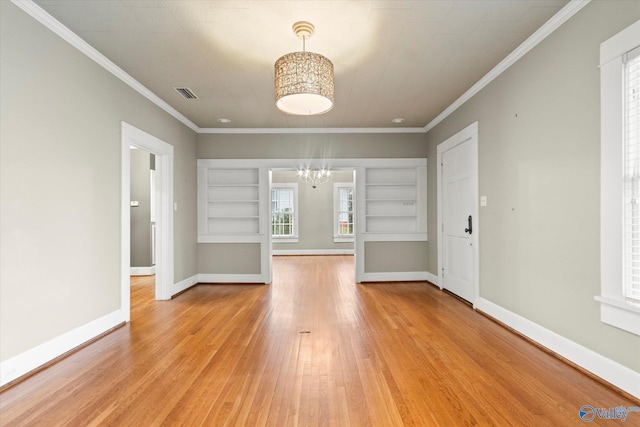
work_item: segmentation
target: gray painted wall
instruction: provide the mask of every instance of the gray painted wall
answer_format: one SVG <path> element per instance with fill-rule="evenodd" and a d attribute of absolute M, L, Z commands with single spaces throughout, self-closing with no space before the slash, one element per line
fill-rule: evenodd
<path fill-rule="evenodd" d="M 424 134 L 199 134 L 197 156 L 203 159 L 230 159 L 235 158 L 244 159 L 323 159 L 346 158 L 424 158 L 427 154 L 427 148 Z"/>
<path fill-rule="evenodd" d="M 353 243 L 333 243 L 334 230 L 333 215 L 334 203 L 333 182 L 353 182 L 353 171 L 333 171 L 329 182 L 319 185 L 314 190 L 309 184 L 299 183 L 298 188 L 299 238 L 297 243 L 277 243 L 274 238 L 272 246 L 274 250 L 298 250 L 321 249 L 353 249 Z M 272 175 L 272 183 L 298 182 L 297 171 L 274 171 Z"/>
<path fill-rule="evenodd" d="M 364 268 L 366 273 L 399 272 L 422 272 L 427 270 L 427 242 L 421 241 L 409 241 L 405 242 L 365 242 L 365 251 Z"/>
<path fill-rule="evenodd" d="M 252 243 L 221 243 L 209 244 L 198 244 L 198 272 L 202 274 L 260 274 L 261 257 L 260 250 L 260 244 Z"/>
<path fill-rule="evenodd" d="M 120 305 L 120 173 L 121 121 L 125 121 L 173 145 L 174 149 L 174 198 L 178 205 L 174 218 L 175 282 L 196 275 L 196 134 L 157 107 L 11 3 L 3 0 L 0 4 L 0 147 L 0 312 L 0 360 L 5 360 L 119 309 Z"/>
<path fill-rule="evenodd" d="M 130 149 L 131 189 L 131 201 L 138 201 L 138 207 L 130 207 L 130 223 L 131 227 L 130 254 L 130 262 L 132 267 L 148 267 L 152 265 L 151 241 L 150 171 L 151 155 L 146 151 L 138 149 Z"/>
<path fill-rule="evenodd" d="M 436 179 L 436 145 L 473 122 L 479 121 L 479 191 L 488 198 L 488 206 L 480 208 L 480 295 L 484 298 L 636 371 L 640 371 L 640 337 L 601 323 L 598 303 L 592 298 L 600 293 L 600 203 L 600 114 L 599 47 L 602 42 L 640 18 L 640 1 L 593 1 L 581 11 L 454 113 L 428 133 L 429 183 L 428 193 L 429 271 L 437 274 Z"/>

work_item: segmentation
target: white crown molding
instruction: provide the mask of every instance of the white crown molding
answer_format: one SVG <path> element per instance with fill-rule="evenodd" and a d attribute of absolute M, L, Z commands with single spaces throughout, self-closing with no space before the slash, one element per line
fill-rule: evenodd
<path fill-rule="evenodd" d="M 425 133 L 428 131 L 423 127 L 387 128 L 381 127 L 370 127 L 366 128 L 199 128 L 198 133 L 207 134 L 302 134 L 349 134 L 353 133 L 362 134 L 388 134 Z"/>
<path fill-rule="evenodd" d="M 435 118 L 424 127 L 358 128 L 201 128 L 187 118 L 108 59 L 98 51 L 50 15 L 31 0 L 10 0 L 16 5 L 52 31 L 162 109 L 197 133 L 208 134 L 347 134 L 355 133 L 362 134 L 422 134 L 426 133 L 455 111 L 528 52 L 569 19 L 592 0 L 572 0 L 487 74 Z"/>
<path fill-rule="evenodd" d="M 589 3 L 592 0 L 571 0 L 568 4 L 559 11 L 504 59 L 448 107 L 424 127 L 425 131 L 428 132 L 450 115 L 480 91 L 537 45 Z"/>
<path fill-rule="evenodd" d="M 86 42 L 76 34 L 45 11 L 31 0 L 10 0 L 17 6 L 46 27 L 91 59 L 152 102 L 159 107 L 197 133 L 200 128 L 179 112 L 131 76 Z"/>
<path fill-rule="evenodd" d="M 197 159 L 197 168 L 266 168 L 292 170 L 296 170 L 301 167 L 327 167 L 333 170 L 342 169 L 342 168 L 350 170 L 357 167 L 399 168 L 420 167 L 427 167 L 427 158 L 334 158 L 327 162 L 317 159 L 301 159 L 293 158 L 291 159 Z M 381 233 L 373 234 L 372 232 L 372 237 Z M 426 241 L 426 233 L 424 237 Z"/>

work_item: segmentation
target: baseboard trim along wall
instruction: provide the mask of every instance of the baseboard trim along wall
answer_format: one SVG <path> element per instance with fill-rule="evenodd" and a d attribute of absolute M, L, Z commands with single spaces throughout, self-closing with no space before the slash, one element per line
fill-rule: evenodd
<path fill-rule="evenodd" d="M 274 256 L 285 255 L 349 255 L 354 255 L 354 249 L 299 249 L 297 250 L 273 250 L 272 253 Z"/>
<path fill-rule="evenodd" d="M 259 274 L 198 274 L 198 283 L 266 283 L 263 275 Z"/>
<path fill-rule="evenodd" d="M 155 264 L 154 266 L 144 267 L 131 267 L 130 270 L 130 276 L 136 276 L 155 275 L 156 273 L 156 269 Z"/>
<path fill-rule="evenodd" d="M 480 297 L 475 305 L 476 309 L 483 312 L 562 357 L 635 397 L 640 399 L 640 373 L 637 372 L 599 354 L 568 339 L 506 309 Z"/>
<path fill-rule="evenodd" d="M 26 376 L 67 353 L 78 349 L 112 329 L 127 322 L 121 310 L 118 310 L 86 324 L 0 363 L 0 387 Z M 173 284 L 172 295 L 177 294 L 199 283 L 199 274 Z M 140 271 L 134 274 L 133 269 L 139 270 L 145 267 L 133 267 L 131 275 L 148 275 Z M 155 270 L 155 266 L 151 267 Z"/>
<path fill-rule="evenodd" d="M 199 282 L 199 275 L 196 274 L 190 277 L 179 282 L 173 284 L 171 291 L 171 295 L 173 296 L 186 290 L 195 285 Z"/>
<path fill-rule="evenodd" d="M 88 342 L 106 332 L 126 322 L 125 317 L 121 310 L 117 310 L 50 340 L 33 348 L 6 360 L 0 363 L 0 387 L 28 374 L 46 364 Z"/>
<path fill-rule="evenodd" d="M 442 289 L 442 287 L 440 283 L 440 280 L 439 276 L 429 272 L 426 272 L 426 280 L 435 285 L 441 289 Z"/>
<path fill-rule="evenodd" d="M 427 280 L 427 272 L 373 272 L 367 273 L 366 271 L 363 275 L 363 282 L 382 282 L 405 281 L 423 281 Z"/>

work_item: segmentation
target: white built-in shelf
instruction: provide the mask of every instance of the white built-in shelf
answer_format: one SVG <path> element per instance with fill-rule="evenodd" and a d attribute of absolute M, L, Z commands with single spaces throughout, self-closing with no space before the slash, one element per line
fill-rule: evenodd
<path fill-rule="evenodd" d="M 236 235 L 245 239 L 252 236 L 256 237 L 260 235 L 260 179 L 259 170 L 255 168 L 223 169 L 206 167 L 199 170 L 199 199 L 199 212 L 198 233 L 200 242 L 207 242 L 223 240 L 233 240 Z"/>
<path fill-rule="evenodd" d="M 418 172 L 418 168 L 413 167 L 409 168 L 366 168 L 365 173 L 365 229 L 367 233 L 393 233 L 400 234 L 421 232 L 423 221 L 423 214 L 418 207 L 423 204 L 421 198 L 427 195 L 420 194 L 422 186 L 419 179 L 422 175 Z"/>

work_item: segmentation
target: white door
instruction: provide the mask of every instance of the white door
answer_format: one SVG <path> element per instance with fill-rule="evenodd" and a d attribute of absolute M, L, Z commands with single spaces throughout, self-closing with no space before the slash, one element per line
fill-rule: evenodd
<path fill-rule="evenodd" d="M 475 304 L 477 255 L 474 246 L 477 231 L 476 186 L 476 138 L 463 135 L 457 140 L 449 141 L 442 144 L 440 155 L 440 182 L 441 222 L 440 226 L 442 247 L 442 262 L 441 279 L 443 288 L 470 302 Z"/>

